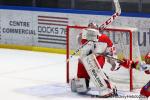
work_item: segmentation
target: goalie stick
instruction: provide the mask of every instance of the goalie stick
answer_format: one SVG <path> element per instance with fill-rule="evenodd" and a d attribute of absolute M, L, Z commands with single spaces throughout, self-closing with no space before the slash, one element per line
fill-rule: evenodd
<path fill-rule="evenodd" d="M 124 62 L 122 60 L 115 58 L 112 56 L 105 54 L 104 56 L 111 59 L 115 60 L 119 63 Z M 116 71 L 120 69 L 120 66 L 118 67 L 114 70 L 112 71 Z"/>
<path fill-rule="evenodd" d="M 114 57 L 109 55 L 110 54 L 101 54 L 108 58 L 115 60 L 119 63 L 124 62 L 122 60 L 115 58 Z"/>
<path fill-rule="evenodd" d="M 121 10 L 120 5 L 118 0 L 113 0 L 113 2 L 115 6 L 115 13 L 108 19 L 98 28 L 100 31 L 101 32 L 102 31 L 110 24 L 118 17 L 120 16 L 121 12 Z"/>
<path fill-rule="evenodd" d="M 98 29 L 99 29 L 100 33 L 101 32 L 110 24 L 118 17 L 120 16 L 121 12 L 121 10 L 120 5 L 118 0 L 113 0 L 113 2 L 115 6 L 115 13 L 102 24 L 100 25 Z M 76 50 L 67 60 L 67 62 L 75 55 L 81 50 L 79 49 L 81 49 L 90 41 L 88 41 L 85 43 Z"/>
<path fill-rule="evenodd" d="M 86 45 L 89 41 L 86 42 L 75 51 L 70 57 L 70 58 L 67 59 L 67 62 L 75 55 Z"/>

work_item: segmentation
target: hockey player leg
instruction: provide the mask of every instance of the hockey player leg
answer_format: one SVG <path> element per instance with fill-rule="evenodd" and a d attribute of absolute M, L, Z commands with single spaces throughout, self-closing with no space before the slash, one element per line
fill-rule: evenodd
<path fill-rule="evenodd" d="M 112 86 L 112 84 L 103 72 L 99 64 L 98 63 L 94 54 L 91 54 L 84 58 L 82 58 L 82 61 L 92 81 L 99 90 L 100 96 L 109 96 L 114 95 L 114 90 Z"/>
<path fill-rule="evenodd" d="M 83 64 L 82 65 L 82 61 L 79 59 L 78 63 L 77 78 L 72 79 L 71 82 L 71 88 L 72 92 L 82 93 L 86 93 L 89 89 L 89 80 L 90 78 Z"/>
<path fill-rule="evenodd" d="M 71 90 L 72 92 L 83 93 L 83 94 L 89 91 L 89 84 L 88 86 L 89 80 L 88 79 L 82 78 L 75 78 L 71 80 Z"/>

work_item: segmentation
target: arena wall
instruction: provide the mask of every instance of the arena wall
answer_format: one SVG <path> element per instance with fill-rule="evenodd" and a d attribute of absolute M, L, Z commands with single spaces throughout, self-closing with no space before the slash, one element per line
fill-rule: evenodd
<path fill-rule="evenodd" d="M 23 7 L 0 6 L 0 47 L 5 48 L 21 49 L 26 50 L 41 51 L 48 52 L 61 53 L 65 53 L 66 43 L 66 26 L 69 25 L 75 25 L 86 26 L 90 22 L 96 22 L 97 24 L 101 24 L 108 18 L 113 14 L 113 12 L 99 11 L 88 11 L 76 10 L 58 9 L 46 8 L 24 7 Z M 148 51 L 150 51 L 150 14 L 132 13 L 122 13 L 120 17 L 116 20 L 113 22 L 111 26 L 120 27 L 129 27 L 136 28 L 139 30 L 138 35 L 138 41 L 140 48 L 141 53 L 144 54 Z"/>

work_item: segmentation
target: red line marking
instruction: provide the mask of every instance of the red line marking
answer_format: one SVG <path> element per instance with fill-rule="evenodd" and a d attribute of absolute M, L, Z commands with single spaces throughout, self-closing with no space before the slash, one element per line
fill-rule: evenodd
<path fill-rule="evenodd" d="M 38 24 L 48 25 L 52 25 L 61 26 L 67 26 L 67 24 L 58 24 L 50 23 L 46 23 L 38 22 Z"/>
<path fill-rule="evenodd" d="M 52 20 L 42 19 L 38 19 L 38 21 L 44 21 L 53 22 L 57 22 L 68 23 L 68 21 L 64 21 L 56 20 Z"/>
<path fill-rule="evenodd" d="M 40 17 L 43 18 L 50 18 L 59 19 L 63 19 L 68 20 L 68 18 L 64 17 L 59 17 L 47 16 L 38 16 L 40 19 Z"/>

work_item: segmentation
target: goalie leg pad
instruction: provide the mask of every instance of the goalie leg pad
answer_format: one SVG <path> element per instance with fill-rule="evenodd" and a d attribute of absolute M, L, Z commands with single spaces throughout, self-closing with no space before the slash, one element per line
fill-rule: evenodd
<path fill-rule="evenodd" d="M 85 78 L 78 78 L 76 79 L 72 79 L 71 82 L 71 91 L 74 92 L 81 93 L 85 93 L 89 90 L 88 87 L 87 82 Z M 89 82 L 89 81 L 88 80 L 88 82 Z"/>
<path fill-rule="evenodd" d="M 114 92 L 113 91 L 112 85 L 109 80 L 107 76 L 106 78 L 106 75 L 105 75 L 97 61 L 97 60 L 94 54 L 90 54 L 92 55 L 88 55 L 88 56 L 81 59 L 85 67 L 85 68 L 87 71 L 92 81 L 99 90 L 101 96 L 102 95 L 106 95 Z"/>

